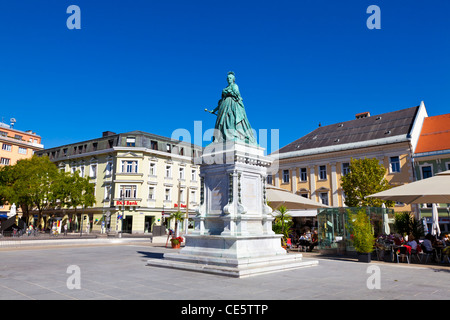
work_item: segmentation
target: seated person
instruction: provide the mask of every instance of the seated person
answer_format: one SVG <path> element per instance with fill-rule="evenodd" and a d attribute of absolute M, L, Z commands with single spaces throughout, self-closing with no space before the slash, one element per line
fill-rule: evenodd
<path fill-rule="evenodd" d="M 409 240 L 406 244 L 406 245 L 411 246 L 411 250 L 412 250 L 416 251 L 417 249 L 417 243 L 413 235 L 408 236 Z"/>
<path fill-rule="evenodd" d="M 310 240 L 306 237 L 306 233 L 304 233 L 300 236 L 300 240 Z"/>
<path fill-rule="evenodd" d="M 443 239 L 442 239 L 445 246 L 450 246 L 450 236 L 449 234 L 445 234 L 443 237 Z"/>
<path fill-rule="evenodd" d="M 317 230 L 314 230 L 314 232 L 311 238 L 311 243 L 309 247 L 309 251 L 312 252 L 313 248 L 317 245 L 318 245 L 318 235 Z"/>
<path fill-rule="evenodd" d="M 428 233 L 422 243 L 422 247 L 424 252 L 427 253 L 431 253 L 433 250 L 432 244 L 431 240 L 432 238 L 431 234 Z"/>
<path fill-rule="evenodd" d="M 401 235 L 397 234 L 394 237 L 394 244 L 399 246 L 402 245 L 403 241 L 403 239 Z"/>

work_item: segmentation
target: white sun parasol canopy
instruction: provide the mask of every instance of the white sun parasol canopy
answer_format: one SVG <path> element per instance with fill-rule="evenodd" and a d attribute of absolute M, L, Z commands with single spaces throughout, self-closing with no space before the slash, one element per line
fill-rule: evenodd
<path fill-rule="evenodd" d="M 269 203 L 269 206 L 275 209 L 283 205 L 288 209 L 310 209 L 325 208 L 329 208 L 329 206 L 323 204 L 307 198 L 298 195 L 286 190 L 272 186 L 266 186 L 266 196 Z"/>
<path fill-rule="evenodd" d="M 442 172 L 432 177 L 407 184 L 367 196 L 386 200 L 397 201 L 409 204 L 416 203 L 450 203 L 450 170 Z"/>

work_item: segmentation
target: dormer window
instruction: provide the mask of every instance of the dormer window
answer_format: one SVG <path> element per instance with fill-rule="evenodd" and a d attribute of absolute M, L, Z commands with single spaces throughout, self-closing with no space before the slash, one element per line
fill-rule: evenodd
<path fill-rule="evenodd" d="M 136 138 L 134 137 L 127 137 L 126 140 L 126 146 L 129 147 L 135 147 Z"/>

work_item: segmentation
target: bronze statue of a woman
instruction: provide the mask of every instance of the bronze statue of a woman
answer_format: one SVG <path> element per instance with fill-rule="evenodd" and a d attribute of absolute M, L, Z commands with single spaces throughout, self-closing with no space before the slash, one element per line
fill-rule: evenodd
<path fill-rule="evenodd" d="M 215 130 L 213 140 L 215 142 L 234 141 L 241 142 L 253 145 L 257 144 L 256 140 L 249 122 L 247 118 L 242 98 L 240 94 L 239 89 L 235 81 L 235 77 L 234 72 L 228 72 L 227 79 L 228 85 L 222 92 L 222 96 L 218 103 L 218 105 L 213 111 L 204 110 L 217 115 L 217 119 L 215 125 Z"/>

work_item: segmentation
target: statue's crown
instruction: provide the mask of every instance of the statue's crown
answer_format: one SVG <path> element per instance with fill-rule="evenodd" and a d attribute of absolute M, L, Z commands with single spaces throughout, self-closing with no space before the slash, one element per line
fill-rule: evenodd
<path fill-rule="evenodd" d="M 235 73 L 233 71 L 229 71 L 227 75 L 231 75 L 230 74 L 234 76 L 235 76 Z"/>

